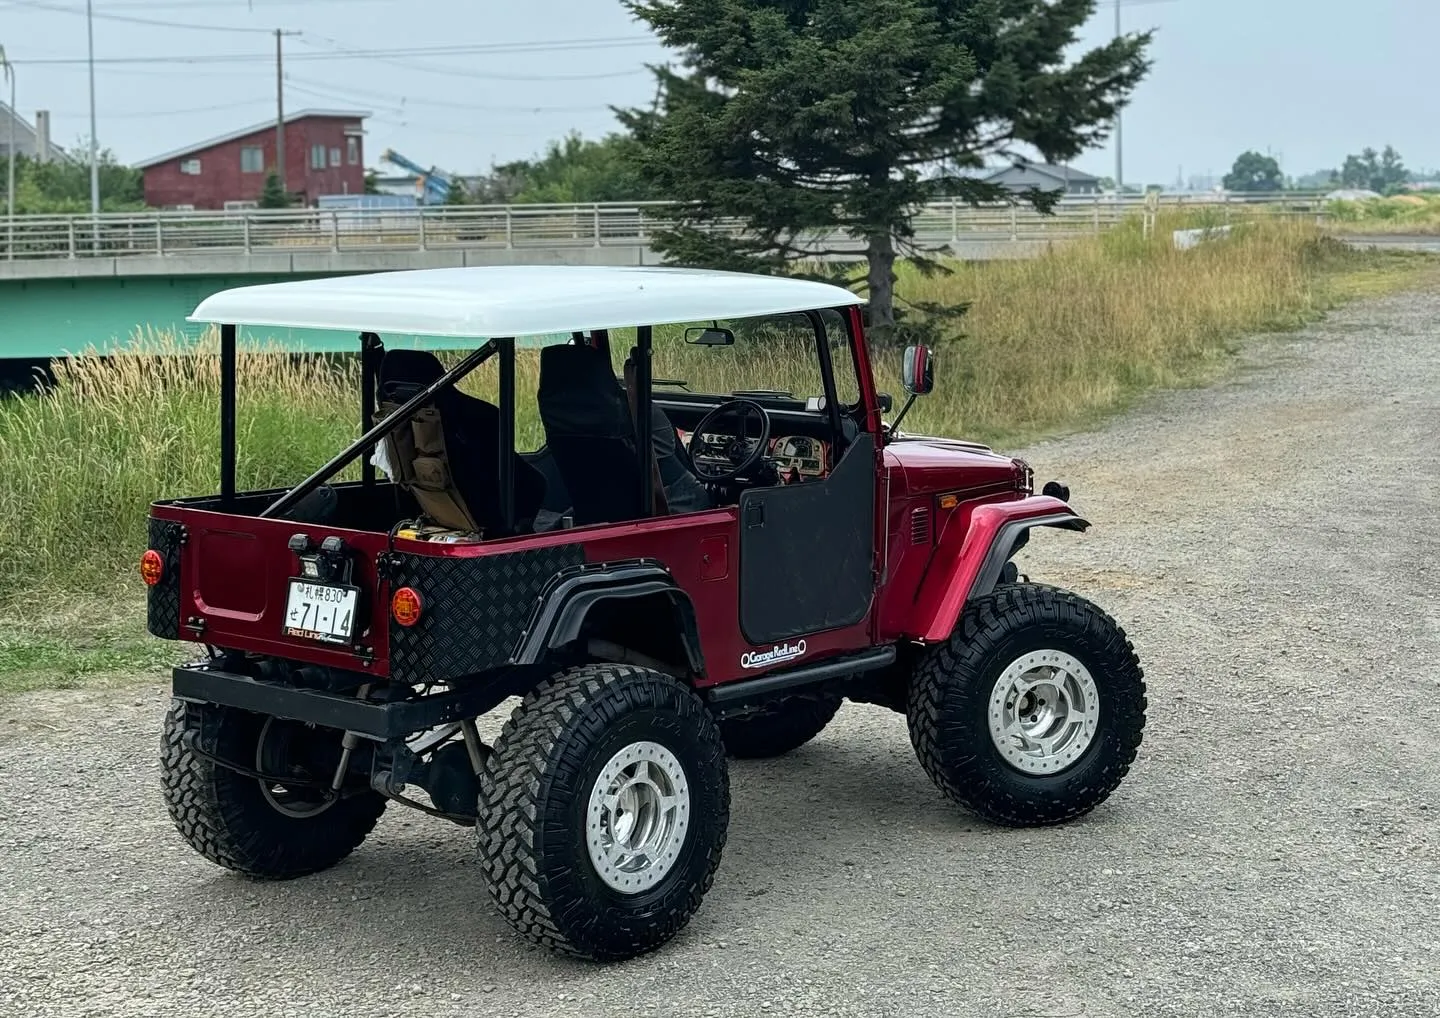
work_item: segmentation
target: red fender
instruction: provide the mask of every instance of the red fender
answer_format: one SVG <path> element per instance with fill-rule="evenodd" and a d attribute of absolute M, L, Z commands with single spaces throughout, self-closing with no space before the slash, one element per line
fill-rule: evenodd
<path fill-rule="evenodd" d="M 992 589 L 1018 537 L 1024 531 L 1041 525 L 1083 531 L 1090 525 L 1059 498 L 1039 495 L 1017 500 L 957 507 L 946 522 L 917 594 L 908 635 L 913 639 L 936 643 L 949 638 L 967 601 Z"/>

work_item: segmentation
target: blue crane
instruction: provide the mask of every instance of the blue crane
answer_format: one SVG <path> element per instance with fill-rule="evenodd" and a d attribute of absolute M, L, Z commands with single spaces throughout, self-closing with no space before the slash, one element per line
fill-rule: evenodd
<path fill-rule="evenodd" d="M 427 204 L 441 204 L 445 202 L 451 186 L 451 177 L 433 166 L 427 170 L 388 147 L 381 155 L 381 159 L 410 172 L 416 174 L 423 189 L 422 203 Z"/>

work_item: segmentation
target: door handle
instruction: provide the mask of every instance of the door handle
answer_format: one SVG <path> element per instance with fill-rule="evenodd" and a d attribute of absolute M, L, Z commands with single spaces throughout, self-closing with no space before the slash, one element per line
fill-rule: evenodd
<path fill-rule="evenodd" d="M 763 503 L 757 502 L 753 502 L 746 506 L 745 513 L 745 527 L 748 529 L 764 526 L 764 507 Z"/>

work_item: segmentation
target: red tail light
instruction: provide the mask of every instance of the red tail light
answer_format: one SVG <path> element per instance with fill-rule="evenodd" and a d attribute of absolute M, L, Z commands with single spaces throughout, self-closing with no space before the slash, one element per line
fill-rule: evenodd
<path fill-rule="evenodd" d="M 391 606 L 392 616 L 397 624 L 403 627 L 411 627 L 419 621 L 422 611 L 422 602 L 419 594 L 410 587 L 401 587 L 393 593 Z"/>
<path fill-rule="evenodd" d="M 148 586 L 154 586 L 160 582 L 164 574 L 164 562 L 160 554 L 154 548 L 145 552 L 140 561 L 139 570 L 143 580 Z"/>

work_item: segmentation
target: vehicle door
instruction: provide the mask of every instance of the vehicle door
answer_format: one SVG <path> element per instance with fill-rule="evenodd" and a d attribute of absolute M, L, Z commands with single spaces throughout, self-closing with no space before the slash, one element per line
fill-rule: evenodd
<path fill-rule="evenodd" d="M 739 500 L 739 615 L 742 634 L 751 644 L 774 644 L 806 635 L 857 626 L 867 619 L 874 594 L 875 448 L 873 437 L 859 428 L 849 412 L 860 400 L 852 342 L 841 315 L 829 312 L 805 317 L 816 338 L 807 366 L 799 364 L 800 350 L 792 360 L 792 371 L 818 379 L 821 399 L 809 401 L 828 426 L 825 474 L 792 483 L 747 489 Z M 777 420 L 772 426 L 776 458 L 784 474 L 794 461 L 786 458 L 784 423 Z"/>

